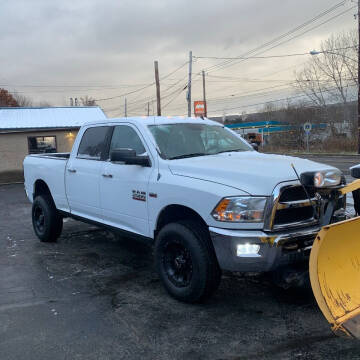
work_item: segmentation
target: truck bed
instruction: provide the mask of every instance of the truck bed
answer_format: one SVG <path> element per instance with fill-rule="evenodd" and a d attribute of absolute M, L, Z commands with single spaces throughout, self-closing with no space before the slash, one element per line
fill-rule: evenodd
<path fill-rule="evenodd" d="M 59 210 L 67 211 L 69 210 L 65 188 L 65 172 L 70 153 L 46 153 L 42 154 L 32 154 L 25 157 L 24 162 L 24 167 L 25 187 L 26 193 L 30 201 L 33 201 L 33 197 L 34 187 L 37 181 L 43 181 L 51 190 L 52 196 L 56 205 Z"/>

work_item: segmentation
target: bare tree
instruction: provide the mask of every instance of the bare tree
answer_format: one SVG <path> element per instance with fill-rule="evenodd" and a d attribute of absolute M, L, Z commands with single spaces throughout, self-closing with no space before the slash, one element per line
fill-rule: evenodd
<path fill-rule="evenodd" d="M 83 106 L 95 106 L 97 105 L 95 99 L 93 99 L 93 98 L 86 95 L 84 98 L 82 96 L 80 99 Z"/>
<path fill-rule="evenodd" d="M 272 102 L 267 102 L 263 107 L 262 111 L 261 111 L 264 117 L 264 121 L 270 121 L 277 120 L 276 115 L 277 108 L 275 104 Z"/>
<path fill-rule="evenodd" d="M 307 63 L 304 68 L 295 74 L 296 80 L 295 87 L 306 95 L 310 100 L 313 105 L 320 106 L 325 111 L 326 117 L 333 133 L 335 132 L 334 125 L 328 113 L 328 104 L 341 103 L 344 105 L 344 120 L 350 125 L 348 110 L 348 102 L 355 99 L 354 85 L 358 85 L 357 76 L 357 38 L 355 30 L 349 32 L 333 35 L 328 39 L 322 42 L 320 52 L 312 57 Z"/>
<path fill-rule="evenodd" d="M 17 102 L 19 107 L 32 107 L 33 105 L 33 101 L 29 98 L 24 95 L 22 95 L 18 93 L 14 93 L 13 96 Z"/>
<path fill-rule="evenodd" d="M 43 101 L 45 100 L 41 101 L 38 103 L 39 108 L 40 107 L 46 107 L 46 108 L 48 107 L 52 107 L 53 105 L 47 101 Z"/>
<path fill-rule="evenodd" d="M 44 101 L 35 102 L 30 98 L 21 94 L 17 93 L 14 93 L 13 96 L 17 103 L 19 107 L 51 107 L 52 105 L 47 101 L 42 100 Z"/>

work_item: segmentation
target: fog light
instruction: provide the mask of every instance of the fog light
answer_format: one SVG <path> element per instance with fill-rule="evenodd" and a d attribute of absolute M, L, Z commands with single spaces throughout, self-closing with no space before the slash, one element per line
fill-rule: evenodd
<path fill-rule="evenodd" d="M 260 249 L 260 245 L 247 243 L 245 244 L 238 244 L 237 247 L 237 256 L 240 257 L 256 257 L 260 256 L 258 253 Z"/>

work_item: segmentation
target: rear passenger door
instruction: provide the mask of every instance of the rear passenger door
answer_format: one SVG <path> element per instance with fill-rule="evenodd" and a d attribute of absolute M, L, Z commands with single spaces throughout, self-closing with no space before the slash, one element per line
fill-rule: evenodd
<path fill-rule="evenodd" d="M 148 184 L 150 176 L 153 170 L 154 162 L 152 160 L 152 167 L 145 167 L 138 165 L 129 165 L 119 162 L 113 163 L 108 160 L 103 166 L 100 178 L 100 199 L 103 212 L 103 217 L 106 224 L 128 231 L 146 236 L 149 236 L 149 226 L 147 210 L 148 192 Z M 137 129 L 137 128 L 129 124 L 122 124 L 114 127 L 109 147 L 108 155 L 113 149 L 131 149 L 135 150 L 137 155 L 150 155 L 149 149 Z"/>
<path fill-rule="evenodd" d="M 100 205 L 99 180 L 104 160 L 106 145 L 111 127 L 107 126 L 96 126 L 85 129 L 78 148 L 77 154 L 72 154 L 68 162 L 65 175 L 66 191 L 67 197 L 72 214 L 98 221 L 102 219 L 102 211 Z"/>

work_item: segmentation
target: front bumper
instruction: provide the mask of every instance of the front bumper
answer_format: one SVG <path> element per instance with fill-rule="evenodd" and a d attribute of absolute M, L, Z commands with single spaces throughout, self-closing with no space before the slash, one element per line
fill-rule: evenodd
<path fill-rule="evenodd" d="M 319 225 L 309 228 L 284 232 L 270 233 L 266 233 L 262 231 L 240 230 L 232 230 L 210 227 L 209 230 L 212 241 L 220 267 L 224 270 L 243 272 L 264 272 L 274 270 L 280 266 L 306 261 L 308 260 L 312 244 L 319 230 Z M 246 243 L 260 245 L 259 253 L 255 256 L 251 256 L 241 257 L 237 256 L 237 245 Z"/>

